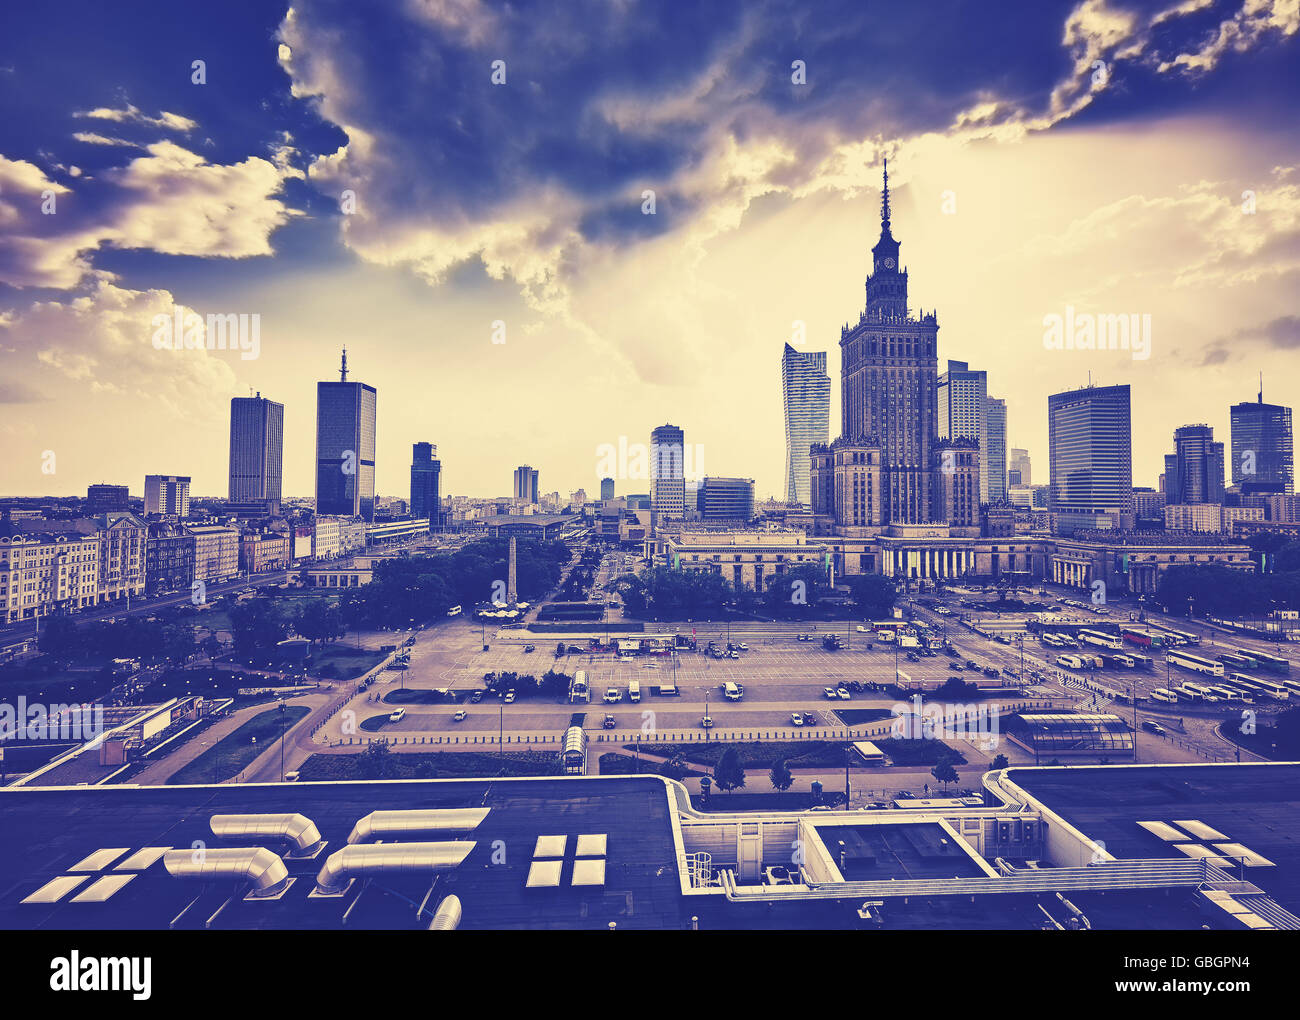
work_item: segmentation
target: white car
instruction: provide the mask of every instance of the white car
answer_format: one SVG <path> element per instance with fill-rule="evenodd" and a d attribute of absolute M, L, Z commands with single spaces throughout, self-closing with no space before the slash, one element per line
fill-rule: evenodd
<path fill-rule="evenodd" d="M 462 722 L 467 718 L 467 712 L 464 710 L 460 710 L 455 713 L 452 721 L 457 723 Z"/>
<path fill-rule="evenodd" d="M 837 697 L 841 700 L 849 700 L 851 697 L 849 690 L 843 687 L 839 687 L 836 692 Z"/>
<path fill-rule="evenodd" d="M 503 700 L 505 704 L 509 704 L 514 702 L 516 698 L 516 692 L 513 690 L 509 690 L 506 694 Z"/>
<path fill-rule="evenodd" d="M 604 696 L 604 701 L 607 703 L 616 703 L 621 701 L 622 695 L 621 691 L 617 688 L 612 687 L 608 688 Z"/>
<path fill-rule="evenodd" d="M 868 627 L 859 624 L 856 628 L 856 632 L 865 634 L 866 633 L 871 633 Z"/>
<path fill-rule="evenodd" d="M 802 727 L 804 724 L 804 719 L 801 713 L 796 712 L 791 714 L 791 725 L 798 727 Z"/>
<path fill-rule="evenodd" d="M 824 696 L 828 699 L 835 699 L 839 697 L 836 688 L 825 687 L 824 690 Z"/>

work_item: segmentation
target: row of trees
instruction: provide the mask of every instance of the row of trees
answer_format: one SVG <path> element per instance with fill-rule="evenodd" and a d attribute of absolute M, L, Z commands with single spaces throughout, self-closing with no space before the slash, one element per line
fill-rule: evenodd
<path fill-rule="evenodd" d="M 696 570 L 675 570 L 661 565 L 639 576 L 627 575 L 616 579 L 614 584 L 630 614 L 658 619 L 702 619 L 721 615 L 732 609 L 745 613 L 764 612 L 774 617 L 791 620 L 824 618 L 828 609 L 827 600 L 833 593 L 825 571 L 813 565 L 803 564 L 768 578 L 761 593 L 743 585 L 739 591 L 720 573 Z M 842 577 L 856 614 L 869 618 L 885 618 L 891 611 L 897 596 L 893 582 L 881 575 L 864 574 Z"/>
<path fill-rule="evenodd" d="M 342 592 L 339 603 L 345 624 L 353 628 L 395 627 L 430 621 L 444 615 L 452 605 L 472 606 L 486 601 L 504 600 L 508 565 L 508 538 L 474 541 L 455 553 L 393 559 L 376 563 L 372 583 Z M 565 543 L 521 540 L 517 544 L 517 592 L 522 599 L 530 601 L 554 588 L 570 555 Z"/>
<path fill-rule="evenodd" d="M 1256 574 L 1219 565 L 1171 566 L 1163 573 L 1155 600 L 1168 610 L 1177 613 L 1186 612 L 1190 605 L 1195 613 L 1235 618 L 1265 615 L 1273 609 L 1300 609 L 1300 569 L 1266 574 Z"/>
<path fill-rule="evenodd" d="M 194 651 L 193 629 L 191 625 L 131 617 L 115 622 L 93 622 L 79 626 L 71 616 L 53 616 L 43 624 L 38 643 L 39 650 L 63 661 L 87 658 L 126 658 L 148 660 L 168 658 L 180 661 L 189 657 Z"/>

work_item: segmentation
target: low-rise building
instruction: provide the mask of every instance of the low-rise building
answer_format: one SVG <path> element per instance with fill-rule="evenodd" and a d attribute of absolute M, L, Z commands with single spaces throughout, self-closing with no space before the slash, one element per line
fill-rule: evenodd
<path fill-rule="evenodd" d="M 100 536 L 96 529 L 69 528 L 54 530 L 29 529 L 8 519 L 0 523 L 0 615 L 6 623 L 17 623 L 59 612 L 74 611 L 92 606 L 97 602 L 100 555 Z"/>
<path fill-rule="evenodd" d="M 291 561 L 289 534 L 281 532 L 267 532 L 263 533 L 245 533 L 240 540 L 240 569 L 253 573 L 267 572 L 287 567 Z"/>
<path fill-rule="evenodd" d="M 192 525 L 187 528 L 195 539 L 195 580 L 207 584 L 229 579 L 239 573 L 239 558 L 240 536 L 236 528 L 218 525 Z"/>
<path fill-rule="evenodd" d="M 189 589 L 195 577 L 196 538 L 184 526 L 174 522 L 156 522 L 149 525 L 146 541 L 146 593 L 151 594 Z"/>

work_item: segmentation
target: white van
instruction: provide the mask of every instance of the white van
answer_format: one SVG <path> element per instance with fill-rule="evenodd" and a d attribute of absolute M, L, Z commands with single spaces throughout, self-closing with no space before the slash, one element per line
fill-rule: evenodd
<path fill-rule="evenodd" d="M 641 698 L 640 691 L 639 681 L 633 680 L 629 682 L 628 693 L 629 701 L 633 703 L 639 702 Z"/>
<path fill-rule="evenodd" d="M 404 717 L 406 711 L 405 707 L 401 707 L 391 713 L 389 717 L 389 722 L 392 723 L 400 722 Z"/>
<path fill-rule="evenodd" d="M 895 642 L 896 637 L 894 631 L 890 630 L 880 630 L 876 632 L 876 640 L 887 643 Z"/>
<path fill-rule="evenodd" d="M 733 682 L 726 682 L 723 686 L 724 697 L 730 701 L 738 701 L 742 698 L 742 693 L 738 685 Z"/>

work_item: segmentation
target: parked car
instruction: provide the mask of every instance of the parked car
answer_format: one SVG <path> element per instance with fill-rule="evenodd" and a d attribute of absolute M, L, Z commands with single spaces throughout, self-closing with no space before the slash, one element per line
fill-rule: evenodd
<path fill-rule="evenodd" d="M 802 727 L 804 724 L 804 719 L 801 713 L 796 712 L 791 714 L 791 724 L 797 727 Z"/>
<path fill-rule="evenodd" d="M 611 704 L 621 701 L 622 695 L 620 689 L 613 687 L 609 687 L 605 693 L 604 697 L 604 701 Z"/>
<path fill-rule="evenodd" d="M 817 718 L 814 712 L 808 711 L 804 711 L 803 716 L 805 725 L 812 726 L 817 724 Z"/>
<path fill-rule="evenodd" d="M 707 729 L 711 729 L 713 726 L 713 722 L 710 716 L 704 716 L 701 720 L 701 727 Z"/>
<path fill-rule="evenodd" d="M 851 694 L 849 690 L 844 687 L 839 687 L 836 692 L 837 696 L 840 700 L 847 700 L 851 699 Z"/>
<path fill-rule="evenodd" d="M 524 653 L 530 653 L 535 651 L 535 644 L 526 644 L 523 649 Z"/>
<path fill-rule="evenodd" d="M 602 727 L 606 729 L 610 729 L 615 728 L 616 722 L 613 715 L 608 713 L 603 716 Z"/>
<path fill-rule="evenodd" d="M 838 696 L 836 689 L 827 686 L 824 690 L 824 696 L 829 699 L 836 699 Z"/>
<path fill-rule="evenodd" d="M 456 723 L 463 722 L 467 717 L 467 712 L 464 710 L 458 710 L 453 716 L 452 721 Z"/>
<path fill-rule="evenodd" d="M 483 692 L 475 690 L 470 698 L 471 703 L 477 704 L 481 702 L 483 696 Z"/>
<path fill-rule="evenodd" d="M 504 703 L 508 704 L 514 702 L 516 698 L 516 692 L 513 690 L 509 690 L 506 694 L 504 698 Z"/>

